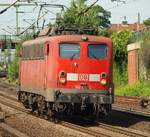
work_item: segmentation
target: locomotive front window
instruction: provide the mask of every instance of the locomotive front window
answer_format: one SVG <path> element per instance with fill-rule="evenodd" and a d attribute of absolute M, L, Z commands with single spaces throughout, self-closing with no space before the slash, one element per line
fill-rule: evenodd
<path fill-rule="evenodd" d="M 107 56 L 107 46 L 104 44 L 89 44 L 88 47 L 88 56 L 89 58 L 93 58 L 97 59 L 106 58 Z"/>
<path fill-rule="evenodd" d="M 80 45 L 75 43 L 64 43 L 60 44 L 60 56 L 66 58 L 79 58 L 80 56 Z"/>

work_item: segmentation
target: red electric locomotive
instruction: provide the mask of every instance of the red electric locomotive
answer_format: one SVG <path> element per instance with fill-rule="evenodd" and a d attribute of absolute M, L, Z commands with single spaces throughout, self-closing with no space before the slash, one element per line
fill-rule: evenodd
<path fill-rule="evenodd" d="M 59 113 L 70 114 L 85 114 L 88 116 L 98 116 L 102 113 L 108 113 L 111 108 L 111 104 L 113 103 L 113 99 L 114 95 L 113 91 L 112 70 L 112 43 L 111 39 L 105 37 L 86 35 L 57 35 L 53 36 L 48 36 L 36 38 L 36 39 L 24 42 L 22 46 L 22 54 L 20 60 L 20 66 L 18 98 L 27 108 L 31 108 L 32 111 L 37 111 L 41 114 L 45 114 L 50 117 L 54 116 Z"/>

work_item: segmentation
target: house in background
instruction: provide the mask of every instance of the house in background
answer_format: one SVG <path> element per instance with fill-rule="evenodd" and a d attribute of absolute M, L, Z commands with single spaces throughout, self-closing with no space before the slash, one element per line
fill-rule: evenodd
<path fill-rule="evenodd" d="M 128 24 L 128 22 L 126 21 L 122 21 L 122 23 L 120 24 L 111 24 L 110 30 L 111 29 L 113 31 L 120 31 L 128 29 L 131 30 L 136 31 L 140 31 L 146 29 L 146 26 L 143 24 L 136 23 L 132 24 Z"/>

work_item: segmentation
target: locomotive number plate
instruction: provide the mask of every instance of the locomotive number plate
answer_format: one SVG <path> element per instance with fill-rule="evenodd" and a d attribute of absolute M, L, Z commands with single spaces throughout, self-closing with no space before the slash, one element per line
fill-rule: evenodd
<path fill-rule="evenodd" d="M 67 73 L 67 81 L 86 81 L 95 82 L 99 82 L 100 80 L 100 74 L 89 74 L 81 73 L 83 74 L 73 73 Z"/>
<path fill-rule="evenodd" d="M 78 79 L 80 81 L 88 81 L 89 79 L 89 74 L 79 74 Z"/>

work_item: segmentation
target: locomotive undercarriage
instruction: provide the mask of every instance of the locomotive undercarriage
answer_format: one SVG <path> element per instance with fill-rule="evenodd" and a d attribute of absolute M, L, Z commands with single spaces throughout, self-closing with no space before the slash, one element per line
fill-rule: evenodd
<path fill-rule="evenodd" d="M 85 116 L 91 118 L 98 118 L 102 116 L 103 115 L 107 115 L 111 109 L 111 103 L 100 103 L 96 101 L 90 102 L 89 100 L 89 96 L 79 95 L 80 97 L 80 102 L 74 102 L 76 101 L 68 102 L 62 102 L 58 96 L 57 94 L 55 97 L 55 101 L 53 102 L 47 102 L 43 96 L 27 92 L 21 91 L 19 91 L 18 94 L 18 100 L 21 101 L 26 108 L 31 109 L 31 111 L 38 114 L 39 115 L 45 116 L 52 121 L 55 120 L 61 116 L 80 115 Z"/>

